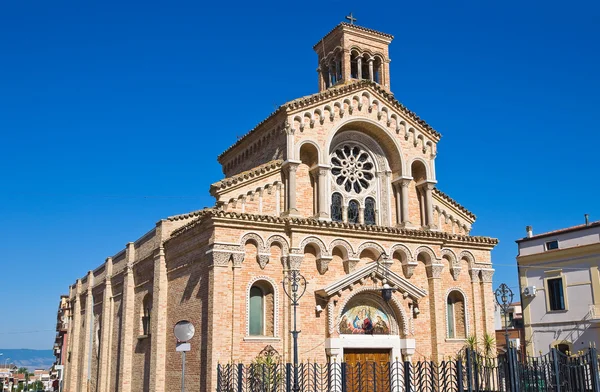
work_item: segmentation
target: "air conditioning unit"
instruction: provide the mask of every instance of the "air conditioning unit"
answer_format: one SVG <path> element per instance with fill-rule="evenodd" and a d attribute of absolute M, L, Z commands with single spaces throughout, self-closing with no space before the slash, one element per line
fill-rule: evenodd
<path fill-rule="evenodd" d="M 536 294 L 536 287 L 534 286 L 528 286 L 523 289 L 523 296 L 528 297 L 534 297 Z"/>

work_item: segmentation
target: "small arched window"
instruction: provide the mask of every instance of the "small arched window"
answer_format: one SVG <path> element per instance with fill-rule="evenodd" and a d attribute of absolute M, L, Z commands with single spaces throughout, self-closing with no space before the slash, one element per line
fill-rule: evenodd
<path fill-rule="evenodd" d="M 259 336 L 264 334 L 264 295 L 261 289 L 256 286 L 252 286 L 250 290 L 250 304 L 249 308 L 250 312 L 249 317 L 250 331 L 250 335 L 257 335 Z"/>
<path fill-rule="evenodd" d="M 149 336 L 150 334 L 151 321 L 152 303 L 152 294 L 149 293 L 144 296 L 142 303 L 142 319 L 141 317 L 142 325 L 142 336 Z"/>
<path fill-rule="evenodd" d="M 339 222 L 343 221 L 342 208 L 342 195 L 339 193 L 335 193 L 332 195 L 331 212 L 331 217 L 332 221 Z"/>
<path fill-rule="evenodd" d="M 357 79 L 358 77 L 358 68 L 357 55 L 356 53 L 352 53 L 351 56 L 351 78 Z"/>
<path fill-rule="evenodd" d="M 349 202 L 348 209 L 348 223 L 359 223 L 359 204 L 356 200 L 352 200 Z"/>
<path fill-rule="evenodd" d="M 375 212 L 375 200 L 370 197 L 365 200 L 364 221 L 365 225 L 375 225 L 376 223 Z"/>
<path fill-rule="evenodd" d="M 273 288 L 269 282 L 261 280 L 253 284 L 250 289 L 248 303 L 248 332 L 250 336 L 274 336 L 274 293 Z"/>
<path fill-rule="evenodd" d="M 466 338 L 466 314 L 464 297 L 460 291 L 455 290 L 450 292 L 447 299 L 447 337 L 451 339 L 462 339 Z"/>

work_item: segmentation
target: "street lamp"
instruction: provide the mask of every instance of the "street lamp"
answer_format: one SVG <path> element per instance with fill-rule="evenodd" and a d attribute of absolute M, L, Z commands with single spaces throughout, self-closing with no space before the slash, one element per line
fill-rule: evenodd
<path fill-rule="evenodd" d="M 306 290 L 306 280 L 303 275 L 302 276 L 298 270 L 291 270 L 284 278 L 282 282 L 284 292 L 290 300 L 294 310 L 293 313 L 293 323 L 294 329 L 291 333 L 293 337 L 294 383 L 292 390 L 298 392 L 300 388 L 298 381 L 298 349 L 297 342 L 299 331 L 298 332 L 296 323 L 297 315 L 297 307 L 300 299 L 304 294 Z"/>
<path fill-rule="evenodd" d="M 507 352 L 509 348 L 509 337 L 508 330 L 507 313 L 511 303 L 512 303 L 514 295 L 511 289 L 503 282 L 495 291 L 495 295 L 496 301 L 504 314 L 505 322 L 505 337 Z"/>
<path fill-rule="evenodd" d="M 184 392 L 185 390 L 185 362 L 186 352 L 190 350 L 191 347 L 189 342 L 187 341 L 191 340 L 195 333 L 195 328 L 192 323 L 186 320 L 181 320 L 175 324 L 174 329 L 174 334 L 177 340 L 177 344 L 176 351 L 182 352 L 182 370 L 181 387 L 181 391 Z"/>
<path fill-rule="evenodd" d="M 376 260 L 377 266 L 379 270 L 380 267 L 382 271 L 383 281 L 383 286 L 381 290 L 381 294 L 383 299 L 387 302 L 392 298 L 392 294 L 395 290 L 388 284 L 387 279 L 389 271 L 388 266 L 390 260 L 388 256 L 385 252 L 382 252 Z"/>

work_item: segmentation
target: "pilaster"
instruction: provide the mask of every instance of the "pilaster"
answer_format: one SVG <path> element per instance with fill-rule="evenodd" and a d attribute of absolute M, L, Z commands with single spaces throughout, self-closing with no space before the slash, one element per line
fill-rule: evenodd
<path fill-rule="evenodd" d="M 111 346 L 110 342 L 112 333 L 113 316 L 112 307 L 112 281 L 111 283 L 113 267 L 112 258 L 106 258 L 105 267 L 105 283 L 102 308 L 102 324 L 101 328 L 102 334 L 101 339 L 99 365 L 100 372 L 98 392 L 109 392 L 109 372 L 111 361 L 110 350 Z"/>
<path fill-rule="evenodd" d="M 120 354 L 121 372 L 119 392 L 131 392 L 133 344 L 133 338 L 134 320 L 135 284 L 133 268 L 133 263 L 135 259 L 135 251 L 134 244 L 131 242 L 127 244 L 126 252 L 127 264 L 125 271 L 123 286 L 121 340 L 121 350 Z"/>
<path fill-rule="evenodd" d="M 69 377 L 67 382 L 66 391 L 69 392 L 75 392 L 78 390 L 79 368 L 79 344 L 81 332 L 81 305 L 80 301 L 81 289 L 81 280 L 78 279 L 75 286 L 75 293 L 73 301 L 72 322 L 73 326 L 72 329 L 71 340 L 69 344 L 71 352 L 69 360 Z"/>
<path fill-rule="evenodd" d="M 471 318 L 473 321 L 473 333 L 477 338 L 479 342 L 482 333 L 480 332 L 484 330 L 483 323 L 484 325 L 484 315 L 479 311 L 482 307 L 480 287 L 480 269 L 471 268 L 469 271 L 471 279 L 471 293 L 473 300 L 471 312 L 472 312 Z"/>
<path fill-rule="evenodd" d="M 93 323 L 94 317 L 93 312 L 94 304 L 92 291 L 94 284 L 94 279 L 93 272 L 89 270 L 87 280 L 86 300 L 85 319 L 85 332 L 81 334 L 84 340 L 83 363 L 83 367 L 80 372 L 81 376 L 79 384 L 82 390 L 89 390 L 89 382 L 91 374 L 90 373 L 92 340 L 93 334 Z"/>
<path fill-rule="evenodd" d="M 166 350 L 168 285 L 166 262 L 164 248 L 160 247 L 154 257 L 154 266 L 153 289 L 152 293 L 153 307 L 151 317 L 151 344 L 150 391 L 164 391 L 166 379 Z"/>
<path fill-rule="evenodd" d="M 443 360 L 444 353 L 439 350 L 439 348 L 444 346 L 446 336 L 445 325 L 446 327 L 445 316 L 445 309 L 446 303 L 442 289 L 441 275 L 443 270 L 443 264 L 432 263 L 426 267 L 429 283 L 430 316 L 431 326 L 432 350 L 432 356 L 435 360 L 439 361 Z"/>
<path fill-rule="evenodd" d="M 488 269 L 481 269 L 480 273 L 481 279 L 481 292 L 483 307 L 483 313 L 484 329 L 485 333 L 492 335 L 495 334 L 494 323 L 494 295 L 492 287 L 492 281 L 494 270 L 490 268 Z"/>

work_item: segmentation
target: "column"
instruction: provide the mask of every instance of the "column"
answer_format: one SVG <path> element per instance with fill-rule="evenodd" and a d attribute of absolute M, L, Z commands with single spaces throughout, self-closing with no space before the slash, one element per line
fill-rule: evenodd
<path fill-rule="evenodd" d="M 437 228 L 433 219 L 433 199 L 432 192 L 435 186 L 436 182 L 432 181 L 426 181 L 418 184 L 419 189 L 423 196 L 423 201 L 425 213 L 424 220 L 424 226 L 430 228 Z"/>
<path fill-rule="evenodd" d="M 80 385 L 82 390 L 89 390 L 89 384 L 92 349 L 91 341 L 93 337 L 93 326 L 94 320 L 93 311 L 94 305 L 92 289 L 93 289 L 94 282 L 93 271 L 88 271 L 86 298 L 85 321 L 85 330 L 81 335 L 84 340 L 83 360 L 81 372 Z"/>
<path fill-rule="evenodd" d="M 329 174 L 330 168 L 326 166 L 323 166 L 318 168 L 318 215 L 319 219 L 324 220 L 330 220 L 330 214 L 328 202 L 327 183 L 327 179 L 329 178 Z"/>
<path fill-rule="evenodd" d="M 371 58 L 368 60 L 369 70 L 369 79 L 372 81 L 374 81 L 374 79 L 373 58 Z"/>
<path fill-rule="evenodd" d="M 167 326 L 167 304 L 168 284 L 166 262 L 164 248 L 160 247 L 154 257 L 154 272 L 152 298 L 153 302 L 153 306 L 151 316 L 151 354 L 150 391 L 164 391 L 166 378 L 166 348 Z"/>
<path fill-rule="evenodd" d="M 396 226 L 400 226 L 402 222 L 402 208 L 401 187 L 397 182 L 393 182 L 393 187 L 395 198 L 396 222 Z"/>
<path fill-rule="evenodd" d="M 286 166 L 287 170 L 287 178 L 288 182 L 287 191 L 287 200 L 288 210 L 285 215 L 292 216 L 297 216 L 298 212 L 296 204 L 296 173 L 299 162 L 288 161 Z"/>
<path fill-rule="evenodd" d="M 333 75 L 334 69 L 333 65 L 330 64 L 328 67 L 328 71 L 329 75 L 328 74 L 329 80 L 329 87 L 331 87 L 334 83 L 334 79 Z"/>
<path fill-rule="evenodd" d="M 359 80 L 362 79 L 362 57 L 358 57 L 357 60 L 357 64 L 358 78 Z"/>
<path fill-rule="evenodd" d="M 444 345 L 446 336 L 446 332 L 445 328 L 446 324 L 445 320 L 446 310 L 445 308 L 446 304 L 442 290 L 442 281 L 441 276 L 443 269 L 443 264 L 437 264 L 434 259 L 431 264 L 427 266 L 426 265 L 429 284 L 431 333 L 432 343 L 432 356 L 435 361 L 441 361 L 444 353 L 440 351 L 440 347 Z"/>
<path fill-rule="evenodd" d="M 102 324 L 101 328 L 102 334 L 101 339 L 100 356 L 99 360 L 100 376 L 98 381 L 99 385 L 98 392 L 109 392 L 109 376 L 111 367 L 110 364 L 110 355 L 112 328 L 111 329 L 113 315 L 112 308 L 112 273 L 113 267 L 112 258 L 106 258 L 105 267 L 106 274 L 102 308 Z"/>
<path fill-rule="evenodd" d="M 66 391 L 71 392 L 75 392 L 78 390 L 77 386 L 77 382 L 79 375 L 79 343 L 81 332 L 81 304 L 80 300 L 81 290 L 81 280 L 78 279 L 75 286 L 75 294 L 72 301 L 73 305 L 72 318 L 71 322 L 72 324 L 72 333 L 70 337 L 70 341 L 69 346 L 71 353 L 68 363 L 69 376 L 66 387 Z"/>
<path fill-rule="evenodd" d="M 411 224 L 409 217 L 409 202 L 408 187 L 412 179 L 405 179 L 400 182 L 401 189 L 401 193 L 402 209 L 401 213 L 402 217 L 402 223 L 406 226 Z"/>
<path fill-rule="evenodd" d="M 127 264 L 125 272 L 123 284 L 122 305 L 121 350 L 120 354 L 121 371 L 119 392 L 131 392 L 133 335 L 134 319 L 135 285 L 133 271 L 133 263 L 135 259 L 135 252 L 134 245 L 131 241 L 127 246 L 126 252 Z"/>

